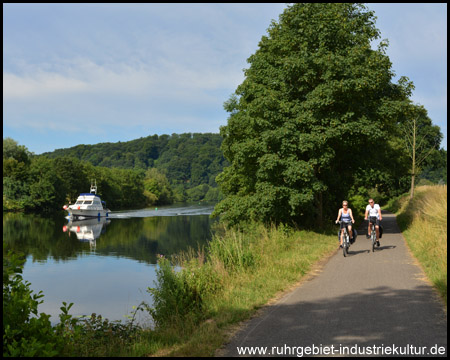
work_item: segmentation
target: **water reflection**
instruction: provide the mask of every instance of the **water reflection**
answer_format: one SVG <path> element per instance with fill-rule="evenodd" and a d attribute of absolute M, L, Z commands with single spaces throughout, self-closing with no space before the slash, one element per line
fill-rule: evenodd
<path fill-rule="evenodd" d="M 57 261 L 70 261 L 94 252 L 98 255 L 105 256 L 123 257 L 156 265 L 158 254 L 170 255 L 185 251 L 190 247 L 195 249 L 205 246 L 211 238 L 211 227 L 213 220 L 207 215 L 169 215 L 163 210 L 158 210 L 161 216 L 143 217 L 143 211 L 136 212 L 136 217 L 132 217 L 134 213 L 119 214 L 115 217 L 78 220 L 68 220 L 62 216 L 48 218 L 35 215 L 30 215 L 7 213 L 3 215 L 3 238 L 8 247 L 24 253 L 27 257 L 31 255 L 32 261 L 44 262 L 50 258 Z"/>
<path fill-rule="evenodd" d="M 68 218 L 68 224 L 63 226 L 63 232 L 69 231 L 75 233 L 78 240 L 84 242 L 88 242 L 90 247 L 90 251 L 95 251 L 96 247 L 96 239 L 100 237 L 100 235 L 106 231 L 106 226 L 112 221 L 108 219 L 103 217 L 104 218 L 95 218 L 91 219 L 75 220 L 72 218 Z"/>
<path fill-rule="evenodd" d="M 89 315 L 94 312 L 113 320 L 124 320 L 124 315 L 128 314 L 143 300 L 151 305 L 151 298 L 146 289 L 155 285 L 156 275 L 155 270 L 158 254 L 169 256 L 192 248 L 205 247 L 212 236 L 211 227 L 214 220 L 210 219 L 208 214 L 194 215 L 208 212 L 199 206 L 196 212 L 191 207 L 187 209 L 147 209 L 147 213 L 139 212 L 118 213 L 116 217 L 75 221 L 67 220 L 63 214 L 52 217 L 7 213 L 3 214 L 3 241 L 7 247 L 25 255 L 26 261 L 23 271 L 23 278 L 31 283 L 32 290 L 36 293 L 42 290 L 44 295 L 43 304 L 39 305 L 39 311 L 51 315 L 51 322 L 57 321 L 62 302 L 73 302 L 72 315 Z"/>

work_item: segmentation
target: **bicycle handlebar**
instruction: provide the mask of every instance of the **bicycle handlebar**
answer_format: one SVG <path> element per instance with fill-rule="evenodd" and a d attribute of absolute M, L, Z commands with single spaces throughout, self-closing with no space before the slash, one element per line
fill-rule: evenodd
<path fill-rule="evenodd" d="M 352 221 L 348 222 L 344 222 L 341 220 L 337 221 L 339 222 L 335 222 L 335 224 L 339 223 L 339 224 L 343 223 L 352 224 Z"/>

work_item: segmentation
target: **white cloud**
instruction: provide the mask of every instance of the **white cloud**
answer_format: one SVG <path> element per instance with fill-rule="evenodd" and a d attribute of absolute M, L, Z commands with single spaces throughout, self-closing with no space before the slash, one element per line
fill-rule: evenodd
<path fill-rule="evenodd" d="M 22 74 L 4 73 L 3 80 L 3 92 L 4 100 L 13 100 L 22 99 L 27 100 L 47 98 L 49 100 L 54 96 L 58 96 L 69 95 L 75 93 L 82 93 L 86 94 L 99 93 L 107 94 L 111 93 L 136 94 L 148 85 L 150 81 L 147 73 L 139 69 L 135 69 L 123 64 L 115 65 L 115 69 L 97 65 L 90 60 L 77 60 L 67 66 L 58 65 L 58 69 L 50 70 L 45 70 L 45 66 L 26 66 L 25 70 Z"/>
<path fill-rule="evenodd" d="M 4 100 L 27 98 L 40 98 L 55 95 L 53 94 L 70 93 L 84 91 L 88 88 L 87 84 L 80 80 L 67 77 L 56 73 L 38 72 L 33 75 L 27 76 L 21 76 L 10 73 L 3 73 L 3 96 Z"/>
<path fill-rule="evenodd" d="M 42 134 L 46 131 L 65 133 L 77 133 L 84 132 L 94 135 L 104 134 L 112 127 L 122 127 L 124 136 L 136 128 L 158 129 L 159 133 L 191 131 L 201 132 L 201 127 L 210 132 L 217 132 L 220 125 L 225 124 L 226 114 L 222 111 L 223 119 L 218 113 L 229 94 L 229 89 L 236 86 L 241 76 L 230 70 L 218 71 L 211 66 L 202 68 L 189 67 L 185 64 L 167 60 L 155 65 L 137 64 L 133 66 L 125 64 L 117 64 L 99 65 L 87 59 L 76 59 L 69 64 L 50 67 L 23 66 L 23 74 L 4 74 L 4 125 L 17 129 L 33 129 Z"/>
<path fill-rule="evenodd" d="M 231 68 L 222 68 L 213 64 L 204 63 L 193 66 L 167 58 L 162 60 L 157 64 L 146 64 L 138 63 L 131 65 L 120 63 L 104 65 L 99 65 L 88 59 L 76 59 L 65 65 L 61 64 L 51 70 L 46 70 L 43 65 L 41 69 L 36 66 L 24 66 L 23 74 L 4 73 L 3 82 L 3 96 L 6 101 L 15 100 L 33 101 L 39 99 L 47 102 L 58 101 L 65 96 L 84 95 L 105 97 L 121 95 L 125 97 L 132 97 L 139 99 L 151 97 L 164 98 L 175 102 L 200 101 L 209 103 L 217 100 L 207 94 L 217 90 L 235 88 L 243 78 L 242 73 L 237 73 Z"/>

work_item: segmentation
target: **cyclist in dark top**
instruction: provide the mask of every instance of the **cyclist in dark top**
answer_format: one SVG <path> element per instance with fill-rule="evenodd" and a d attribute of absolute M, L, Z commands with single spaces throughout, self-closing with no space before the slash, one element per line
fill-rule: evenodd
<path fill-rule="evenodd" d="M 341 228 L 340 244 L 340 248 L 342 247 L 343 241 L 344 227 L 347 226 L 348 230 L 349 238 L 351 239 L 353 238 L 352 223 L 354 223 L 355 222 L 352 214 L 352 210 L 348 207 L 348 202 L 344 200 L 342 204 L 343 208 L 339 209 L 338 216 L 337 215 L 336 225 L 341 219 L 340 230 Z"/>

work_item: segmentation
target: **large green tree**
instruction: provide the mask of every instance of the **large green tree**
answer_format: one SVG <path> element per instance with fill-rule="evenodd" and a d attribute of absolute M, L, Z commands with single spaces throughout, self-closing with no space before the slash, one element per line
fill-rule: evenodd
<path fill-rule="evenodd" d="M 302 3 L 288 6 L 279 18 L 279 22 L 272 21 L 267 36 L 262 37 L 257 51 L 247 60 L 250 65 L 245 71 L 245 79 L 223 106 L 230 114 L 227 125 L 220 128 L 223 137 L 222 150 L 230 165 L 216 178 L 226 198 L 215 207 L 214 215 L 221 215 L 224 220 L 232 224 L 253 219 L 306 225 L 321 224 L 323 219 L 335 213 L 343 198 L 349 196 L 357 175 L 371 173 L 371 185 L 380 186 L 392 180 L 391 169 L 396 169 L 395 162 L 400 160 L 393 157 L 392 137 L 398 124 L 398 115 L 404 109 L 413 85 L 403 76 L 397 84 L 391 82 L 394 75 L 389 58 L 386 54 L 387 41 L 381 41 L 377 50 L 371 49 L 371 42 L 379 37 L 379 31 L 375 26 L 375 14 L 360 4 L 328 3 Z M 382 168 L 383 172 L 371 171 Z"/>

